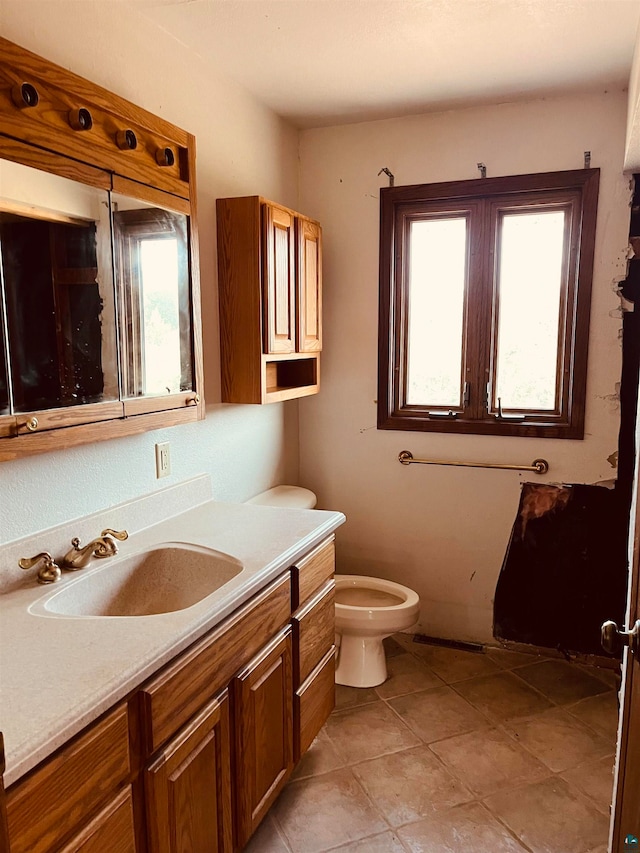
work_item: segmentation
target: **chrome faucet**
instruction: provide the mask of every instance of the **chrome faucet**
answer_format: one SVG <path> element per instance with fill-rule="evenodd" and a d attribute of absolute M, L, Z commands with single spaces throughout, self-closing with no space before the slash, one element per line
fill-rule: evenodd
<path fill-rule="evenodd" d="M 115 539 L 123 541 L 128 538 L 127 530 L 117 531 L 110 529 L 104 529 L 100 536 L 81 548 L 80 539 L 76 537 L 71 541 L 72 547 L 59 563 L 61 570 L 74 571 L 85 567 L 92 558 L 105 558 L 115 555 L 118 550 Z"/>

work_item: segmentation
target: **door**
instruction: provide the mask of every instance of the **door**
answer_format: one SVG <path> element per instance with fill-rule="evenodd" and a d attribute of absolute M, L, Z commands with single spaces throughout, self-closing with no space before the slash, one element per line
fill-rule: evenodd
<path fill-rule="evenodd" d="M 232 822 L 230 766 L 229 703 L 226 691 L 212 701 L 176 735 L 145 772 L 149 849 L 157 853 L 232 853 Z"/>
<path fill-rule="evenodd" d="M 298 285 L 297 348 L 299 352 L 316 352 L 322 350 L 322 270 L 321 227 L 315 223 L 298 217 L 297 224 L 298 233 L 297 258 L 297 269 Z"/>
<path fill-rule="evenodd" d="M 282 789 L 293 769 L 292 653 L 291 628 L 287 627 L 270 642 L 232 681 L 234 709 L 235 735 L 236 847 L 242 849 Z"/>
<path fill-rule="evenodd" d="M 295 335 L 295 217 L 286 210 L 270 204 L 263 204 L 264 243 L 263 249 L 264 327 L 265 351 L 270 354 L 294 352 L 296 344 Z"/>
<path fill-rule="evenodd" d="M 640 638 L 636 637 L 634 652 L 628 646 L 624 651 L 622 669 L 623 677 L 621 699 L 621 726 L 619 732 L 612 816 L 611 853 L 629 853 L 640 850 Z M 626 628 L 640 630 L 640 528 L 640 416 L 639 412 L 636 430 L 636 463 L 635 480 L 630 522 L 630 573 L 628 607 Z"/>

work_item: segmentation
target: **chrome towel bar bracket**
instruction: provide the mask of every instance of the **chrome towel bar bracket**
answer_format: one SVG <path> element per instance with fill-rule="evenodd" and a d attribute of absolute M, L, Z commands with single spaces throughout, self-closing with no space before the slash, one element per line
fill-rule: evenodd
<path fill-rule="evenodd" d="M 523 471 L 529 471 L 540 475 L 545 474 L 549 471 L 549 463 L 544 459 L 535 459 L 530 465 L 526 466 L 497 463 L 478 463 L 440 460 L 430 460 L 414 458 L 410 451 L 404 450 L 399 453 L 398 460 L 402 465 L 418 464 L 465 467 L 512 470 Z"/>

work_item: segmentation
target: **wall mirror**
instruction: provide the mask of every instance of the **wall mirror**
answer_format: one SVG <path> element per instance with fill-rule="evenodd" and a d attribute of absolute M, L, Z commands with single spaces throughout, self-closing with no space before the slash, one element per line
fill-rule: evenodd
<path fill-rule="evenodd" d="M 204 415 L 195 183 L 195 139 L 190 133 L 0 37 L 0 461 L 202 419 Z"/>
<path fill-rule="evenodd" d="M 190 281 L 189 268 L 189 217 L 185 214 L 113 192 L 111 197 L 116 278 L 121 324 L 123 397 L 128 398 L 177 394 L 193 390 Z"/>
<path fill-rule="evenodd" d="M 86 185 L 14 162 L 0 161 L 0 283 L 2 307 L 2 414 L 11 414 L 113 401 L 119 398 L 109 202 L 108 190 Z"/>

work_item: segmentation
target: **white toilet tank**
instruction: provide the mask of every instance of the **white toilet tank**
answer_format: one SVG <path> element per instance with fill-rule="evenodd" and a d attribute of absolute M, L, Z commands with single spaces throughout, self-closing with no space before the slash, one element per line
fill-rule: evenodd
<path fill-rule="evenodd" d="M 296 486 L 286 485 L 280 485 L 259 494 L 247 501 L 248 504 L 253 504 L 286 508 L 292 508 L 311 509 L 316 506 L 317 499 L 315 493 L 305 488 Z"/>

